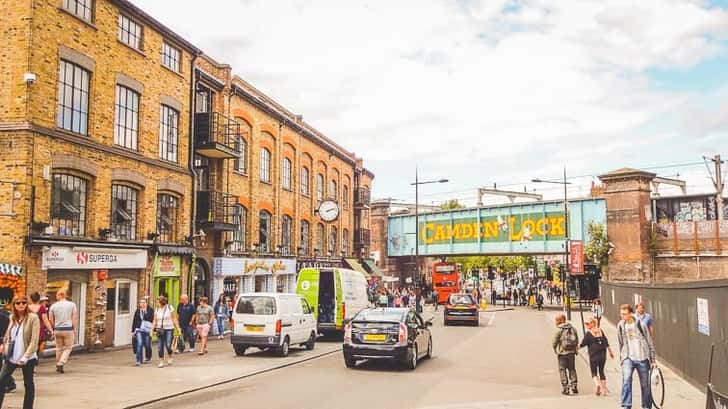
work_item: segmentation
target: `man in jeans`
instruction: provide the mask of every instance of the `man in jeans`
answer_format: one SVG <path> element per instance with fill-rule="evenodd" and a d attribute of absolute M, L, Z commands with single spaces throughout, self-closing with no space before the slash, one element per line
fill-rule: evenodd
<path fill-rule="evenodd" d="M 194 352 L 195 348 L 195 338 L 194 327 L 192 323 L 194 315 L 196 314 L 196 308 L 193 304 L 189 303 L 189 299 L 187 295 L 183 294 L 180 298 L 180 303 L 177 308 L 177 313 L 183 340 L 178 346 L 179 352 L 184 352 L 184 341 L 189 342 L 189 352 Z"/>
<path fill-rule="evenodd" d="M 651 408 L 652 403 L 649 374 L 650 368 L 656 366 L 655 350 L 650 332 L 634 315 L 634 311 L 631 305 L 625 304 L 620 307 L 620 314 L 622 319 L 617 326 L 623 380 L 621 398 L 621 408 L 632 409 L 632 378 L 635 368 L 638 373 L 641 391 L 641 408 L 646 409 Z"/>
<path fill-rule="evenodd" d="M 577 373 L 575 367 L 575 357 L 578 350 L 579 341 L 577 331 L 570 323 L 566 322 L 566 317 L 562 314 L 555 316 L 555 323 L 558 329 L 553 337 L 552 346 L 558 358 L 558 364 L 563 395 L 578 394 L 577 381 L 578 383 Z"/>
<path fill-rule="evenodd" d="M 65 365 L 69 359 L 74 341 L 74 330 L 78 322 L 78 312 L 75 304 L 67 300 L 67 289 L 63 288 L 57 291 L 56 296 L 57 301 L 50 307 L 49 314 L 49 319 L 55 336 L 56 348 L 56 372 L 63 374 Z"/>

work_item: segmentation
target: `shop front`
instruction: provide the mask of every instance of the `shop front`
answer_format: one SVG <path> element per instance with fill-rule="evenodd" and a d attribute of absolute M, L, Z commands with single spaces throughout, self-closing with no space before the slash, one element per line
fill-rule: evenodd
<path fill-rule="evenodd" d="M 64 287 L 68 294 L 68 300 L 76 304 L 79 316 L 79 322 L 75 329 L 75 342 L 80 346 L 121 346 L 131 344 L 131 328 L 138 292 L 138 285 L 147 267 L 147 248 L 127 248 L 80 246 L 45 246 L 42 251 L 42 270 L 46 272 L 47 281 L 45 292 L 51 304 L 56 301 L 56 293 Z M 55 346 L 50 342 L 49 347 Z"/>
<path fill-rule="evenodd" d="M 9 305 L 15 296 L 25 294 L 25 281 L 23 278 L 23 271 L 22 267 L 8 263 L 0 263 L 0 308 L 4 308 Z"/>
<path fill-rule="evenodd" d="M 343 259 L 320 258 L 304 257 L 299 257 L 296 261 L 296 272 L 298 272 L 302 269 L 307 268 L 339 268 L 344 267 Z"/>
<path fill-rule="evenodd" d="M 214 259 L 213 295 L 215 299 L 222 293 L 234 300 L 236 294 L 247 292 L 295 292 L 296 261 L 292 259 L 260 258 L 242 258 L 220 257 Z"/>
<path fill-rule="evenodd" d="M 181 288 L 182 264 L 183 266 L 182 256 L 176 255 L 158 255 L 154 258 L 153 279 L 153 306 L 156 307 L 156 301 L 159 296 L 165 296 L 168 300 L 169 304 L 176 307 L 178 305 L 181 292 Z"/>

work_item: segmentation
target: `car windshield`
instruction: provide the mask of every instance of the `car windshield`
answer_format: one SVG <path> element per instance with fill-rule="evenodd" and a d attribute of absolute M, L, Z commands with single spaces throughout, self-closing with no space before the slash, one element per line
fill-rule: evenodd
<path fill-rule="evenodd" d="M 237 305 L 236 312 L 240 314 L 265 315 L 272 315 L 276 313 L 276 307 L 275 298 L 268 296 L 245 296 L 240 298 Z"/>
<path fill-rule="evenodd" d="M 472 297 L 472 296 L 465 294 L 460 294 L 456 295 L 452 295 L 450 298 L 450 304 L 457 305 L 467 304 L 468 305 L 473 304 L 475 303 Z"/>
<path fill-rule="evenodd" d="M 401 322 L 404 320 L 404 310 L 400 309 L 374 309 L 370 310 L 364 310 L 360 312 L 355 316 L 354 321 L 378 321 Z"/>

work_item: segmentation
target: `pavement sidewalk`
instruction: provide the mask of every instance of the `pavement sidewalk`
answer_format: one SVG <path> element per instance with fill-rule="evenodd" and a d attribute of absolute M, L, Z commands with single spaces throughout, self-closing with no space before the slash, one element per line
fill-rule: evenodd
<path fill-rule="evenodd" d="M 159 368 L 155 344 L 152 362 L 136 368 L 131 348 L 107 352 L 74 354 L 66 366 L 66 374 L 56 374 L 53 358 L 42 359 L 36 375 L 36 408 L 121 408 L 179 392 L 212 384 L 293 363 L 341 349 L 341 342 L 318 341 L 313 352 L 292 347 L 288 358 L 280 358 L 269 352 L 259 352 L 254 348 L 250 349 L 243 358 L 235 356 L 228 337 L 223 340 L 210 340 L 208 347 L 209 353 L 203 356 L 188 352 L 174 355 L 172 367 Z M 23 395 L 22 373 L 18 370 L 14 375 L 18 388 L 16 393 L 6 395 L 6 408 L 21 408 Z"/>

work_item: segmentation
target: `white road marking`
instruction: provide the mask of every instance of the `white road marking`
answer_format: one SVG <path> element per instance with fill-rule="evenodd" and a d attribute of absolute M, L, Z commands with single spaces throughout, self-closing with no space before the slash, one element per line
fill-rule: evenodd
<path fill-rule="evenodd" d="M 496 315 L 495 313 L 491 313 L 491 317 L 488 322 L 487 326 L 492 326 L 493 323 L 495 319 Z"/>

